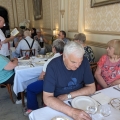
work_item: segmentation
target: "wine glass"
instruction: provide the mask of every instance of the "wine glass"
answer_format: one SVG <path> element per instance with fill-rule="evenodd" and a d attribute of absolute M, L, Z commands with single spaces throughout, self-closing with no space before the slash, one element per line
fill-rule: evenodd
<path fill-rule="evenodd" d="M 35 59 L 35 56 L 33 56 L 31 57 L 32 61 L 33 63 Z"/>
<path fill-rule="evenodd" d="M 107 104 L 108 105 L 100 106 L 99 109 L 101 114 L 105 117 L 109 116 L 111 113 L 111 109 L 109 105 Z"/>
<path fill-rule="evenodd" d="M 92 119 L 92 115 L 96 113 L 97 111 L 97 106 L 88 106 L 87 109 L 87 111 L 86 111 L 91 117 Z"/>

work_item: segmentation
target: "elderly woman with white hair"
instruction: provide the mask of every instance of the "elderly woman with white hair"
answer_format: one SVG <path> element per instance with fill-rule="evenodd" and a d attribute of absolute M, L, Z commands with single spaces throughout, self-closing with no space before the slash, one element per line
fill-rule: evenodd
<path fill-rule="evenodd" d="M 87 57 L 87 58 L 89 62 L 90 63 L 94 63 L 95 62 L 95 58 L 94 53 L 91 47 L 86 45 L 86 38 L 85 34 L 81 33 L 77 34 L 75 34 L 74 39 L 74 41 L 83 45 L 85 52 L 84 56 Z"/>
<path fill-rule="evenodd" d="M 15 51 L 15 54 L 13 54 L 13 58 L 14 57 L 22 56 L 21 55 L 20 51 L 23 50 L 29 50 L 32 48 L 33 49 L 35 49 L 35 55 L 39 55 L 38 54 L 41 49 L 41 48 L 37 41 L 32 39 L 31 36 L 31 32 L 29 30 L 25 30 L 27 31 L 24 31 L 24 39 L 21 40 L 18 45 Z M 25 56 L 25 53 L 22 55 Z M 31 47 L 31 48 L 30 48 L 30 47 Z"/>
<path fill-rule="evenodd" d="M 39 79 L 39 80 L 31 84 L 27 87 L 27 108 L 28 108 L 26 112 L 25 111 L 24 115 L 28 115 L 32 110 L 38 109 L 37 94 L 41 92 L 43 92 L 43 80 L 46 73 L 46 69 L 49 63 L 55 58 L 61 56 L 61 55 L 63 52 L 64 46 L 64 42 L 60 39 L 58 39 L 54 41 L 52 47 L 52 51 L 54 54 L 54 56 L 52 58 L 48 59 L 48 61 L 44 64 L 42 73 L 40 74 Z"/>

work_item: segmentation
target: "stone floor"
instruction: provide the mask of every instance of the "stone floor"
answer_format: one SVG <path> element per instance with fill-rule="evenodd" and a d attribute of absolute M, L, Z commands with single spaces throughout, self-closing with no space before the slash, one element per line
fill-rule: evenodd
<path fill-rule="evenodd" d="M 23 108 L 21 104 L 17 105 L 18 104 L 13 104 L 9 96 L 8 92 L 6 88 L 0 88 L 0 120 L 29 120 L 28 117 L 24 116 L 23 113 Z M 14 95 L 14 100 L 16 100 L 16 98 L 14 94 L 13 97 Z M 40 98 L 41 97 L 37 98 L 40 99 Z"/>

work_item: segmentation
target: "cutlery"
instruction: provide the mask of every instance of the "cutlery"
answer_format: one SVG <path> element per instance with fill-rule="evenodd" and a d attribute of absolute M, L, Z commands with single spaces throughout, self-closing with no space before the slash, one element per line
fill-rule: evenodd
<path fill-rule="evenodd" d="M 68 101 L 69 105 L 72 107 L 71 101 Z"/>
<path fill-rule="evenodd" d="M 90 97 L 93 99 L 93 98 L 91 97 L 95 95 L 100 93 L 102 92 L 97 92 L 89 96 Z M 100 107 L 101 103 L 94 99 L 99 105 Z"/>
<path fill-rule="evenodd" d="M 112 88 L 118 91 L 120 91 L 120 89 L 119 89 L 115 87 Z"/>
<path fill-rule="evenodd" d="M 97 92 L 91 95 L 89 96 L 91 97 L 97 94 L 101 93 L 102 92 Z"/>

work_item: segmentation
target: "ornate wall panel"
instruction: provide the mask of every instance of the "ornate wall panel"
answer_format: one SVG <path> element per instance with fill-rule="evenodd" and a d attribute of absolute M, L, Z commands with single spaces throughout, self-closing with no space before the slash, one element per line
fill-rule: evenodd
<path fill-rule="evenodd" d="M 52 0 L 52 4 L 53 8 L 52 6 L 53 10 L 52 8 L 53 12 L 53 29 L 59 28 L 59 23 L 60 25 L 59 21 L 60 23 L 59 19 L 60 21 L 59 14 L 60 16 L 59 5 L 59 0 Z"/>
<path fill-rule="evenodd" d="M 16 5 L 17 13 L 18 17 L 17 15 L 18 20 L 18 24 L 23 21 L 25 20 L 25 5 L 24 0 L 16 0 Z"/>
<path fill-rule="evenodd" d="M 86 13 L 84 13 L 85 17 L 85 31 L 93 31 L 100 32 L 102 31 L 106 33 L 119 33 L 120 31 L 120 13 L 119 15 L 120 11 L 120 3 L 108 5 L 107 6 L 103 6 L 94 8 L 90 8 L 90 1 L 92 0 L 85 0 L 84 12 Z"/>
<path fill-rule="evenodd" d="M 79 0 L 69 0 L 69 4 L 68 13 L 68 31 L 78 31 L 78 24 L 79 10 Z"/>
<path fill-rule="evenodd" d="M 14 17 L 13 13 L 12 0 L 9 0 L 9 3 L 8 0 L 3 0 L 5 1 L 1 0 L 0 1 L 0 6 L 6 8 L 8 11 L 9 19 L 10 27 L 13 28 L 14 26 Z"/>
<path fill-rule="evenodd" d="M 43 7 L 44 5 L 43 10 L 43 28 L 51 29 L 51 17 L 50 13 L 51 15 L 50 10 L 50 0 L 45 0 L 41 1 L 43 2 Z"/>

